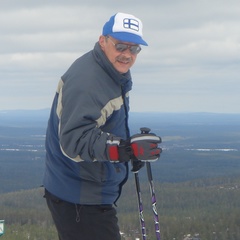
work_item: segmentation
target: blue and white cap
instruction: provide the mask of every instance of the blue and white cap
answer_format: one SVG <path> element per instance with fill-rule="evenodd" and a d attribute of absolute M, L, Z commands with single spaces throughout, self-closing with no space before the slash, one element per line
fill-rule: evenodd
<path fill-rule="evenodd" d="M 108 22 L 106 22 L 103 28 L 102 35 L 107 36 L 105 35 L 109 35 L 116 39 L 120 41 L 127 42 L 148 46 L 148 44 L 143 40 L 142 35 L 143 37 L 142 30 L 143 26 L 141 20 L 132 15 L 124 13 L 117 13 L 110 18 Z"/>

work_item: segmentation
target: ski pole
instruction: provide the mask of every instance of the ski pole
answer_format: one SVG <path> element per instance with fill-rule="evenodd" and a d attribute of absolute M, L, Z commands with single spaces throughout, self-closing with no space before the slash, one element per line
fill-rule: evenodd
<path fill-rule="evenodd" d="M 146 240 L 146 233 L 145 222 L 143 212 L 143 204 L 141 194 L 139 178 L 138 172 L 134 172 L 136 188 L 138 202 L 139 216 L 141 227 L 142 235 L 142 239 L 145 240 Z M 132 160 L 135 161 L 139 161 L 137 160 Z"/>
<path fill-rule="evenodd" d="M 157 240 L 159 240 L 161 239 L 160 230 L 159 220 L 158 215 L 156 201 L 156 197 L 154 188 L 152 172 L 151 167 L 150 161 L 149 163 L 147 160 L 146 165 L 148 178 L 150 189 L 152 205 L 152 209 L 154 216 L 155 232 Z M 142 128 L 140 129 L 142 134 L 148 134 L 151 130 L 148 128 Z"/>

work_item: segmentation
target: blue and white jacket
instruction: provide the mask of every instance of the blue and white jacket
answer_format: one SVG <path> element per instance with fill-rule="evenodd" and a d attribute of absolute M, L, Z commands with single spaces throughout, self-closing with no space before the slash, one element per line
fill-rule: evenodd
<path fill-rule="evenodd" d="M 43 183 L 45 188 L 50 192 L 61 199 L 72 203 L 81 204 L 114 204 L 120 195 L 122 186 L 126 182 L 128 175 L 128 167 L 127 163 L 111 163 L 108 159 L 106 144 L 108 140 L 117 137 L 124 139 L 129 137 L 128 119 L 129 103 L 128 93 L 131 89 L 132 85 L 131 76 L 130 72 L 123 75 L 116 71 L 101 49 L 97 42 L 94 49 L 77 59 L 60 79 L 55 97 L 52 106 L 46 136 L 46 165 Z"/>

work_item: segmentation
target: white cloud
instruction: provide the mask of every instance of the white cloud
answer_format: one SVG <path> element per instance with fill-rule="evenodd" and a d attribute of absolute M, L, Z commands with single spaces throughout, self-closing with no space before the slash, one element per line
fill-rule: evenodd
<path fill-rule="evenodd" d="M 134 89 L 131 94 L 132 111 L 198 111 L 221 112 L 240 112 L 240 108 L 235 104 L 240 102 L 240 96 L 237 91 L 240 87 L 239 75 L 240 55 L 240 2 L 236 0 L 225 1 L 221 0 L 209 1 L 205 0 L 161 1 L 156 0 L 139 4 L 132 2 L 118 2 L 111 4 L 105 0 L 101 1 L 93 0 L 82 3 L 72 0 L 67 1 L 63 0 L 56 1 L 50 0 L 35 1 L 23 0 L 3 0 L 0 4 L 0 77 L 1 86 L 0 93 L 0 101 L 6 103 L 0 107 L 4 109 L 25 108 L 43 108 L 50 107 L 55 89 L 59 78 L 77 57 L 92 49 L 100 34 L 104 23 L 108 20 L 111 15 L 119 11 L 131 13 L 142 19 L 144 27 L 144 37 L 150 46 L 143 48 L 132 71 L 134 83 Z"/>

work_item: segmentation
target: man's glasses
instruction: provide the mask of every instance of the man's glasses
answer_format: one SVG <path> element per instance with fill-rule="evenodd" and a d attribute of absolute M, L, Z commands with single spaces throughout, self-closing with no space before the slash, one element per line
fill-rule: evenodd
<path fill-rule="evenodd" d="M 141 47 L 138 45 L 130 45 L 122 43 L 114 43 L 109 36 L 106 36 L 106 38 L 108 38 L 112 43 L 115 48 L 118 52 L 123 52 L 128 49 L 130 50 L 131 54 L 137 55 L 135 54 L 137 54 L 141 51 Z"/>

